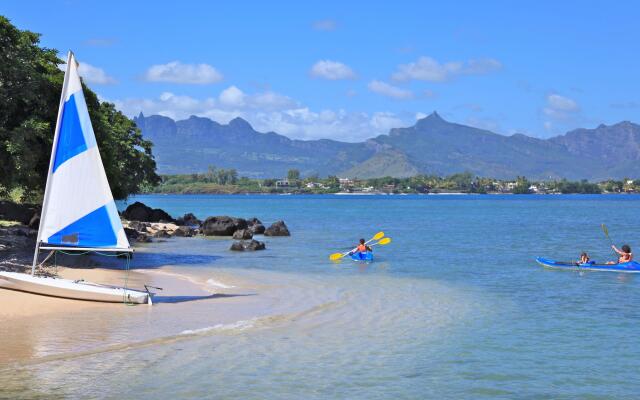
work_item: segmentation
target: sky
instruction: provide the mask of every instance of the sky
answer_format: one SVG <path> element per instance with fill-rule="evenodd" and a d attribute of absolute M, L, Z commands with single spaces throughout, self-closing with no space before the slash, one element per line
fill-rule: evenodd
<path fill-rule="evenodd" d="M 180 120 L 196 114 L 224 123 L 240 115 L 260 131 L 273 131 L 298 139 L 328 138 L 356 142 L 385 133 L 391 128 L 409 126 L 435 110 L 448 121 L 475 126 L 506 135 L 518 133 L 544 138 L 562 134 L 572 129 L 628 121 L 640 122 L 640 1 L 458 1 L 452 2 L 402 1 L 375 2 L 315 1 L 222 2 L 208 1 L 154 1 L 0 0 L 0 14 L 9 18 L 15 26 L 42 34 L 41 44 L 65 54 L 71 48 L 79 61 L 82 78 L 103 100 L 111 101 L 128 116 L 160 114 Z"/>

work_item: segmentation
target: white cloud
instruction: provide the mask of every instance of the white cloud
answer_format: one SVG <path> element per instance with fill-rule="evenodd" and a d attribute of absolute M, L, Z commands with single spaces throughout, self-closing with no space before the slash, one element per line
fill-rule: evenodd
<path fill-rule="evenodd" d="M 325 20 L 320 20 L 316 21 L 313 23 L 313 27 L 315 30 L 322 31 L 334 31 L 337 27 L 337 23 L 335 20 L 329 19 L 323 19 Z"/>
<path fill-rule="evenodd" d="M 151 82 L 165 82 L 191 84 L 209 84 L 218 82 L 223 79 L 223 75 L 216 69 L 212 66 L 207 64 L 184 64 L 178 61 L 174 61 L 166 64 L 153 65 L 145 72 L 144 79 Z"/>
<path fill-rule="evenodd" d="M 328 60 L 320 60 L 311 67 L 310 73 L 312 77 L 330 80 L 336 80 L 353 79 L 357 76 L 352 69 L 346 65 L 340 62 Z"/>
<path fill-rule="evenodd" d="M 547 102 L 549 107 L 555 110 L 570 112 L 577 111 L 579 108 L 576 102 L 569 98 L 556 94 L 552 94 L 547 97 Z"/>
<path fill-rule="evenodd" d="M 96 67 L 90 64 L 86 63 L 79 63 L 78 71 L 79 75 L 83 78 L 86 83 L 93 84 L 101 84 L 105 85 L 118 83 L 116 79 L 108 75 L 102 68 Z M 62 71 L 66 71 L 66 63 L 58 65 Z"/>
<path fill-rule="evenodd" d="M 409 90 L 403 89 L 378 80 L 373 80 L 368 85 L 368 89 L 373 92 L 389 97 L 397 99 L 409 99 L 413 98 L 413 92 Z"/>
<path fill-rule="evenodd" d="M 546 105 L 543 109 L 543 112 L 548 118 L 559 121 L 567 121 L 573 118 L 581 109 L 575 100 L 556 94 L 549 94 L 546 99 Z"/>
<path fill-rule="evenodd" d="M 392 74 L 392 79 L 399 81 L 418 80 L 437 82 L 442 82 L 450 80 L 461 75 L 476 75 L 485 74 L 499 70 L 502 66 L 500 62 L 494 59 L 487 58 L 481 59 L 472 59 L 466 62 L 458 62 L 460 61 L 441 63 L 433 58 L 422 56 L 415 62 L 399 65 L 396 72 Z"/>
<path fill-rule="evenodd" d="M 401 114 L 386 112 L 365 113 L 361 112 L 348 112 L 342 109 L 326 109 L 315 111 L 284 95 L 272 92 L 247 93 L 232 85 L 217 95 L 202 99 L 179 95 L 169 92 L 162 93 L 157 99 L 127 99 L 114 101 L 117 107 L 130 117 L 142 112 L 146 115 L 160 114 L 175 119 L 183 119 L 193 115 L 210 118 L 221 123 L 227 123 L 235 117 L 241 117 L 250 122 L 255 129 L 261 132 L 274 131 L 298 139 L 311 139 L 330 138 L 349 141 L 361 141 L 382 134 L 386 134 L 392 128 L 412 125 L 415 121 L 415 115 L 408 113 Z"/>
<path fill-rule="evenodd" d="M 98 84 L 113 84 L 117 82 L 114 78 L 110 76 L 101 68 L 85 63 L 80 63 L 78 70 L 79 73 L 84 79 L 87 83 Z"/>
<path fill-rule="evenodd" d="M 219 98 L 220 103 L 225 106 L 232 107 L 244 107 L 244 102 L 245 94 L 239 89 L 235 86 L 231 86 L 220 93 Z"/>

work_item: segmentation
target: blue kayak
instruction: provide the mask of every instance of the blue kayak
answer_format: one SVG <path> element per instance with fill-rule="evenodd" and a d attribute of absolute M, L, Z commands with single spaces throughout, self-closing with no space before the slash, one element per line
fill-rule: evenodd
<path fill-rule="evenodd" d="M 541 265 L 548 268 L 576 270 L 603 271 L 615 272 L 636 273 L 640 272 L 640 263 L 635 261 L 617 264 L 598 264 L 594 262 L 581 264 L 576 262 L 568 262 L 556 261 L 539 257 L 535 260 Z"/>
<path fill-rule="evenodd" d="M 351 254 L 351 259 L 355 261 L 364 261 L 369 262 L 373 261 L 373 253 L 369 251 L 365 252 L 358 252 Z"/>

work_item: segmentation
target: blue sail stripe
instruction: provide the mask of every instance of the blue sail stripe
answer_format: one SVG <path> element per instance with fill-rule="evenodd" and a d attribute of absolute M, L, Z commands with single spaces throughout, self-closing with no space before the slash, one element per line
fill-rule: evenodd
<path fill-rule="evenodd" d="M 53 168 L 53 172 L 66 161 L 88 149 L 87 142 L 83 130 L 76 99 L 77 93 L 75 93 L 64 103 L 63 108 L 61 121 Z M 84 101 L 84 98 L 78 100 Z"/>
<path fill-rule="evenodd" d="M 46 240 L 47 244 L 53 244 L 66 246 L 83 247 L 112 247 L 117 245 L 117 236 L 112 224 L 112 212 L 113 208 L 108 204 L 93 211 L 52 235 Z"/>
<path fill-rule="evenodd" d="M 73 94 L 78 113 L 80 124 L 84 138 L 86 146 L 89 149 L 97 145 L 95 135 L 92 126 L 88 110 L 84 96 L 83 92 L 80 91 Z"/>

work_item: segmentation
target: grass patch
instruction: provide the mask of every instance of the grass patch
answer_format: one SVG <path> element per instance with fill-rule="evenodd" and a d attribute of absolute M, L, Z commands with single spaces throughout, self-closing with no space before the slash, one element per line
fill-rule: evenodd
<path fill-rule="evenodd" d="M 4 228 L 12 226 L 21 225 L 20 222 L 15 221 L 1 220 L 0 221 L 0 227 Z"/>

